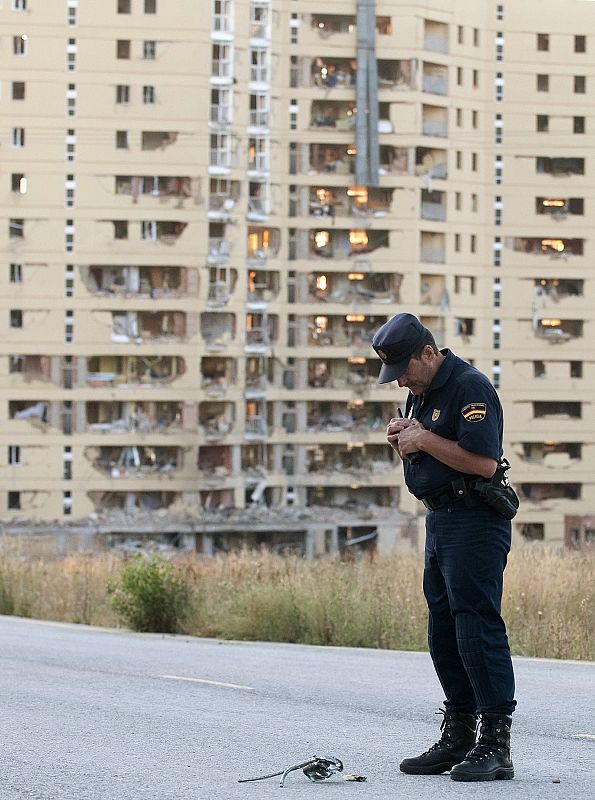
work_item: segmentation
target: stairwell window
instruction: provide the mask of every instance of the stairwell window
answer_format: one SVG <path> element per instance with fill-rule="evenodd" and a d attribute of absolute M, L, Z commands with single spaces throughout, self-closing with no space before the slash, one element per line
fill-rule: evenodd
<path fill-rule="evenodd" d="M 577 134 L 584 134 L 586 130 L 585 120 L 585 116 L 574 116 L 573 119 L 573 132 Z"/>
<path fill-rule="evenodd" d="M 156 241 L 157 239 L 157 221 L 141 221 L 141 237 L 143 240 Z"/>
<path fill-rule="evenodd" d="M 536 120 L 536 128 L 537 132 L 548 132 L 549 128 L 549 115 L 537 115 Z"/>
<path fill-rule="evenodd" d="M 10 309 L 9 316 L 9 322 L 11 328 L 20 329 L 23 327 L 23 314 L 22 310 L 18 309 Z"/>
<path fill-rule="evenodd" d="M 23 56 L 27 55 L 28 38 L 27 34 L 22 34 L 13 37 L 13 55 Z"/>
<path fill-rule="evenodd" d="M 549 51 L 549 34 L 539 33 L 537 35 L 537 51 Z"/>
<path fill-rule="evenodd" d="M 549 92 L 549 75 L 545 74 L 537 74 L 537 92 Z"/>
<path fill-rule="evenodd" d="M 574 76 L 574 93 L 580 93 L 582 94 L 586 93 L 586 77 L 581 75 L 582 76 Z"/>
<path fill-rule="evenodd" d="M 130 86 L 121 84 L 116 86 L 116 104 L 128 104 L 130 100 Z"/>
<path fill-rule="evenodd" d="M 116 55 L 117 59 L 130 59 L 131 49 L 131 40 L 117 40 L 116 45 Z"/>
<path fill-rule="evenodd" d="M 157 0 L 144 0 L 144 14 L 157 14 Z"/>
<path fill-rule="evenodd" d="M 131 14 L 131 0 L 117 0 L 117 14 Z"/>
<path fill-rule="evenodd" d="M 144 85 L 142 95 L 144 105 L 145 104 L 155 104 L 156 100 L 156 96 L 155 87 L 151 85 Z"/>
<path fill-rule="evenodd" d="M 7 500 L 8 510 L 21 510 L 21 497 L 20 492 L 16 491 L 9 491 Z"/>
<path fill-rule="evenodd" d="M 13 466 L 22 464 L 21 457 L 21 450 L 20 446 L 12 445 L 8 445 L 8 464 Z"/>
<path fill-rule="evenodd" d="M 156 60 L 156 41 L 152 40 L 147 40 L 143 42 L 143 58 L 146 60 Z"/>
<path fill-rule="evenodd" d="M 574 53 L 586 53 L 586 35 L 574 35 Z"/>
<path fill-rule="evenodd" d="M 10 283 L 23 283 L 23 265 L 20 263 L 10 263 Z"/>
<path fill-rule="evenodd" d="M 26 95 L 26 86 L 25 82 L 17 81 L 12 82 L 12 100 L 24 100 Z"/>

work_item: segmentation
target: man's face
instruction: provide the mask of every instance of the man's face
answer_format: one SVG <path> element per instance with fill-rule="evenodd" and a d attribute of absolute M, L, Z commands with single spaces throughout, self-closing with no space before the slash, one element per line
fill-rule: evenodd
<path fill-rule="evenodd" d="M 398 379 L 398 386 L 408 388 L 413 395 L 417 396 L 425 393 L 429 387 L 436 371 L 432 359 L 426 350 L 432 352 L 430 348 L 424 348 L 420 358 L 411 358 L 406 370 Z"/>

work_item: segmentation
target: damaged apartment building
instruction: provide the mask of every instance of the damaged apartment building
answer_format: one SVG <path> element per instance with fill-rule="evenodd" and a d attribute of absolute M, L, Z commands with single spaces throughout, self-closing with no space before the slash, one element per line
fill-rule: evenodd
<path fill-rule="evenodd" d="M 329 0 L 323 11 L 313 0 L 114 0 L 93 4 L 69 0 L 7 0 L 0 9 L 1 55 L 5 75 L 2 178 L 0 396 L 0 521 L 4 532 L 108 538 L 162 535 L 205 554 L 259 544 L 311 554 L 361 548 L 387 550 L 416 546 L 424 510 L 404 488 L 397 457 L 384 441 L 386 424 L 406 398 L 402 389 L 377 384 L 379 363 L 370 346 L 373 334 L 393 313 L 416 312 L 438 339 L 487 373 L 500 392 L 506 415 L 506 448 L 522 503 L 514 528 L 523 537 L 583 546 L 593 541 L 595 413 L 592 397 L 593 279 L 588 270 L 593 245 L 587 221 L 595 171 L 587 112 L 595 59 L 594 8 L 571 0 L 562 19 L 555 0 L 508 3 L 438 0 L 432 4 L 394 0 Z"/>

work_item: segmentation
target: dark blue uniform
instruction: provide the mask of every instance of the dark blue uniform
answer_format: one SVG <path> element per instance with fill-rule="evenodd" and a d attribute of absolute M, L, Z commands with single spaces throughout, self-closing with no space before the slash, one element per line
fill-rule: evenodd
<path fill-rule="evenodd" d="M 424 452 L 412 459 L 404 459 L 405 482 L 410 491 L 432 508 L 427 514 L 424 577 L 424 592 L 429 608 L 428 641 L 433 662 L 446 696 L 445 708 L 455 711 L 512 713 L 515 707 L 513 671 L 505 625 L 501 617 L 502 578 L 511 544 L 511 522 L 473 498 L 472 493 L 460 500 L 453 488 L 466 477 Z M 498 461 L 502 455 L 503 416 L 500 401 L 492 385 L 484 375 L 446 349 L 445 358 L 426 393 L 420 397 L 409 396 L 406 408 L 407 414 L 441 437 L 455 441 L 466 450 Z"/>

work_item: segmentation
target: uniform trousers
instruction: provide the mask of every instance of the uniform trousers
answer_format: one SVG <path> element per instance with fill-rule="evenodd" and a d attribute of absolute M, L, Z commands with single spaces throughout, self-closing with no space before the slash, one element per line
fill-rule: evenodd
<path fill-rule="evenodd" d="M 488 712 L 511 714 L 516 707 L 514 677 L 506 629 L 501 614 L 503 575 L 511 543 L 511 523 L 486 506 L 470 508 L 454 503 L 452 507 L 429 511 L 426 518 L 426 540 L 423 587 L 429 611 L 428 642 L 433 664 L 445 694 L 445 706 L 447 710 L 469 713 Z"/>

